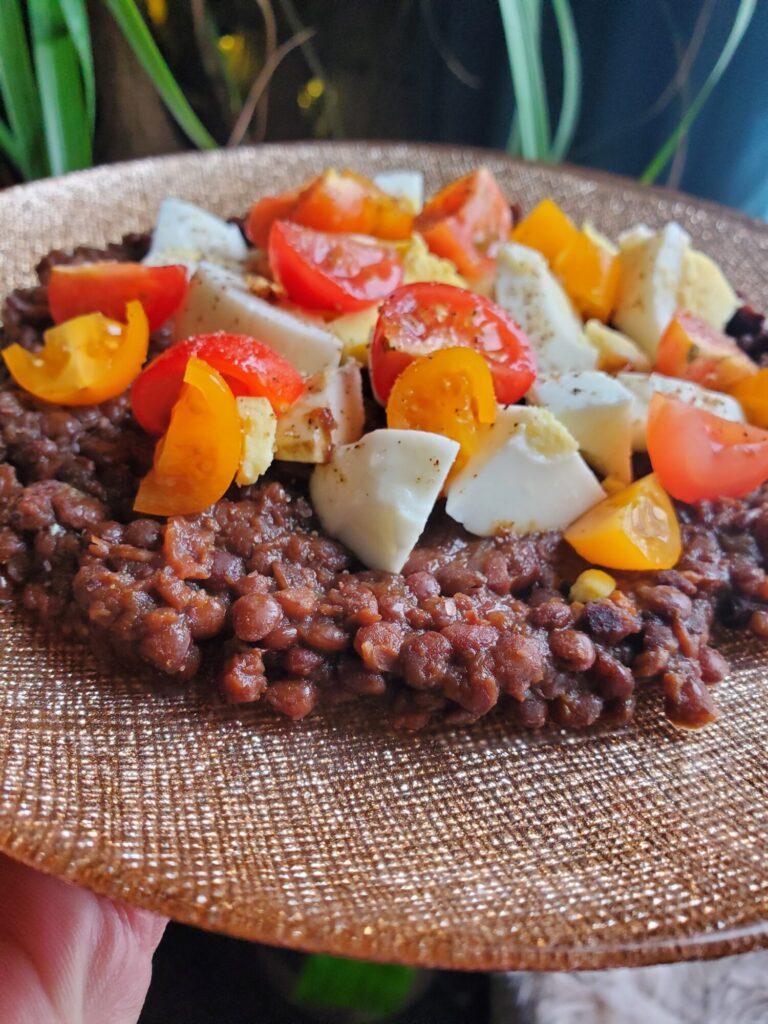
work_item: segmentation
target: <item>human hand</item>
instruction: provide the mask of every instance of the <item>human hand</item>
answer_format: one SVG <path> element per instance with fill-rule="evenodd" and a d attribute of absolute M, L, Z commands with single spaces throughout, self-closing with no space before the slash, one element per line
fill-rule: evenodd
<path fill-rule="evenodd" d="M 152 957 L 167 921 L 148 912 L 117 904 L 110 900 L 38 872 L 0 855 L 0 1021 L 10 1024 L 136 1024 L 150 982 Z"/>

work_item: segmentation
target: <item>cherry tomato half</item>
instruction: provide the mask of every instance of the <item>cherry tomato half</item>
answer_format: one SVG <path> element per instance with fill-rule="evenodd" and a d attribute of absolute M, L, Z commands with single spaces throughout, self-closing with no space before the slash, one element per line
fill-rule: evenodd
<path fill-rule="evenodd" d="M 400 287 L 382 305 L 372 341 L 370 360 L 372 386 L 378 401 L 385 405 L 396 378 L 413 359 L 449 347 L 468 347 L 476 350 L 484 357 L 491 371 L 497 400 L 502 404 L 513 404 L 528 391 L 536 376 L 536 360 L 530 341 L 518 325 L 496 304 L 472 292 L 450 285 L 435 283 L 417 283 Z"/>
<path fill-rule="evenodd" d="M 185 367 L 179 396 L 173 407 L 168 430 L 156 445 L 152 470 L 142 479 L 134 504 L 135 511 L 146 514 L 166 516 L 198 514 L 222 497 L 230 485 L 238 467 L 242 448 L 241 426 L 235 398 L 221 375 L 205 362 L 192 356 Z"/>
<path fill-rule="evenodd" d="M 320 231 L 362 234 L 390 240 L 406 239 L 411 235 L 413 215 L 405 204 L 382 190 L 371 180 L 351 170 L 338 171 L 329 169 L 301 188 L 275 196 L 269 196 L 259 200 L 251 207 L 246 223 L 246 234 L 253 244 L 262 248 L 266 247 L 272 223 L 277 219 L 286 220 Z"/>
<path fill-rule="evenodd" d="M 223 333 L 197 335 L 173 345 L 149 364 L 134 382 L 131 395 L 133 413 L 137 421 L 149 434 L 161 434 L 167 429 L 172 409 L 180 393 L 189 357 L 196 357 L 211 366 L 221 374 L 236 396 L 267 397 L 278 415 L 286 410 L 307 389 L 303 378 L 287 360 L 265 344 L 247 336 Z"/>
<path fill-rule="evenodd" d="M 360 236 L 315 231 L 284 221 L 275 221 L 270 232 L 268 251 L 270 266 L 292 301 L 305 308 L 349 312 L 372 305 L 389 295 L 402 281 L 403 273 L 401 258 L 394 248 Z"/>
<path fill-rule="evenodd" d="M 689 380 L 706 387 L 718 390 L 728 390 L 737 383 L 758 373 L 758 367 L 738 346 L 734 339 L 717 330 L 704 320 L 688 312 L 678 311 L 668 325 L 660 340 L 656 355 L 656 368 L 660 373 Z"/>
<path fill-rule="evenodd" d="M 53 319 L 56 324 L 87 313 L 98 312 L 114 320 L 124 321 L 126 305 L 129 301 L 139 301 L 145 310 L 151 331 L 157 330 L 178 310 L 186 294 L 188 285 L 186 268 L 179 265 L 159 266 L 155 267 L 129 262 L 106 261 L 53 267 L 48 286 L 48 299 Z"/>
<path fill-rule="evenodd" d="M 452 260 L 461 274 L 474 282 L 493 272 L 498 245 L 508 239 L 512 224 L 510 207 L 496 179 L 487 168 L 482 167 L 468 175 L 449 184 L 429 200 L 414 222 L 414 229 L 422 234 L 431 250 L 440 256 Z"/>
<path fill-rule="evenodd" d="M 677 499 L 687 502 L 744 496 L 768 479 L 768 432 L 752 426 L 727 420 L 674 398 L 656 393 L 650 403 L 647 427 L 648 450 L 653 468 L 665 490 Z"/>

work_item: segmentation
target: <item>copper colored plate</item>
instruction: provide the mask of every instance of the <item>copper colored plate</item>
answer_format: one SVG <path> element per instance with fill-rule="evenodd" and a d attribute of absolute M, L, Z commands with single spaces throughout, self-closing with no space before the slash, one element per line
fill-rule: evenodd
<path fill-rule="evenodd" d="M 498 716 L 467 730 L 438 729 L 415 737 L 393 736 L 360 706 L 292 725 L 260 709 L 234 710 L 198 688 L 160 693 L 79 647 L 57 645 L 7 609 L 0 619 L 0 848 L 39 867 L 113 896 L 194 924 L 265 942 L 392 961 L 475 969 L 601 967 L 720 955 L 768 945 L 768 792 L 766 656 L 750 640 L 737 641 L 730 651 L 736 671 L 718 690 L 722 721 L 698 734 L 677 732 L 664 721 L 656 698 L 647 697 L 632 728 L 613 734 L 523 736 Z M 495 153 L 418 146 L 301 144 L 140 161 L 15 189 L 0 195 L 0 289 L 29 282 L 34 261 L 53 246 L 99 243 L 151 225 L 158 202 L 167 193 L 187 197 L 222 213 L 240 213 L 255 194 L 289 186 L 329 164 L 360 168 L 423 167 L 430 189 L 485 160 L 512 196 L 526 205 L 553 193 L 577 219 L 588 216 L 610 233 L 643 219 L 653 225 L 677 218 L 754 301 L 768 307 L 768 229 L 721 208 L 607 177 L 519 164 Z"/>

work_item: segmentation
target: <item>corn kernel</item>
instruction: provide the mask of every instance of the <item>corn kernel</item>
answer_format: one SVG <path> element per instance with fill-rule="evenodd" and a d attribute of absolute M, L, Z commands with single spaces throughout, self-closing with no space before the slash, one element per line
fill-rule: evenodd
<path fill-rule="evenodd" d="M 616 581 L 610 574 L 598 569 L 590 569 L 581 573 L 572 586 L 570 592 L 570 599 L 574 602 L 586 603 L 608 597 L 616 587 Z"/>

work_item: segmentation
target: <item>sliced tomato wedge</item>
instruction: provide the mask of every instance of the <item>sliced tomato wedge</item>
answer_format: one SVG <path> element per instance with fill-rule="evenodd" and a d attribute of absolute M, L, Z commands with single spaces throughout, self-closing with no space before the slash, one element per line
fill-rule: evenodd
<path fill-rule="evenodd" d="M 489 300 L 470 291 L 446 284 L 432 283 L 416 283 L 399 288 L 382 305 L 375 329 L 370 356 L 371 379 L 375 396 L 382 405 L 386 403 L 395 380 L 415 358 L 449 347 L 468 347 L 476 350 L 485 358 L 492 374 L 496 398 L 502 404 L 514 403 L 528 391 L 536 376 L 535 355 L 528 337 L 504 310 Z"/>
<path fill-rule="evenodd" d="M 650 403 L 647 427 L 648 451 L 654 471 L 665 490 L 680 501 L 691 502 L 715 499 L 719 497 L 743 497 L 768 479 L 768 431 L 728 420 L 689 405 L 675 398 L 656 393 Z"/>
<path fill-rule="evenodd" d="M 286 221 L 275 221 L 270 231 L 268 253 L 272 272 L 285 289 L 290 299 L 302 307 L 329 311 L 350 312 L 375 304 L 391 293 L 402 282 L 403 272 L 401 257 L 394 248 L 360 236 L 315 231 Z"/>
<path fill-rule="evenodd" d="M 139 301 L 145 310 L 151 331 L 157 330 L 179 309 L 186 294 L 188 283 L 186 268 L 180 265 L 148 266 L 138 263 L 109 261 L 53 267 L 48 286 L 48 299 L 52 317 L 57 324 L 81 315 L 98 312 L 111 319 L 124 321 L 127 302 Z"/>
<path fill-rule="evenodd" d="M 494 271 L 496 250 L 500 244 L 508 239 L 512 225 L 511 209 L 496 179 L 487 168 L 482 167 L 468 175 L 449 184 L 429 200 L 414 222 L 414 229 L 422 234 L 431 250 L 440 256 L 452 260 L 461 274 L 473 282 L 486 277 Z"/>
<path fill-rule="evenodd" d="M 364 234 L 383 239 L 396 240 L 408 238 L 412 230 L 413 215 L 406 204 L 385 192 L 369 179 L 351 170 L 338 171 L 329 169 L 301 188 L 258 200 L 251 208 L 246 223 L 246 234 L 253 244 L 263 248 L 267 245 L 272 223 L 278 219 L 287 220 L 318 231 Z"/>
<path fill-rule="evenodd" d="M 191 357 L 196 357 L 218 371 L 236 396 L 267 397 L 278 416 L 307 390 L 302 376 L 287 360 L 265 344 L 249 336 L 222 333 L 198 336 L 176 343 L 155 359 L 135 380 L 131 393 L 133 414 L 137 421 L 149 434 L 160 435 L 167 429 L 173 407 L 181 391 L 187 365 Z"/>

